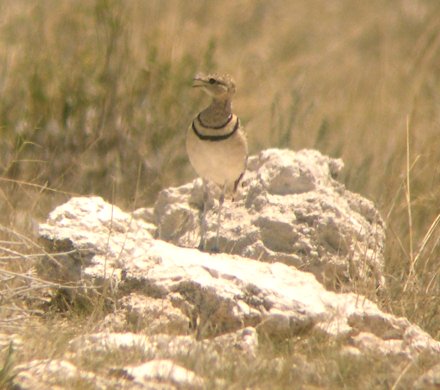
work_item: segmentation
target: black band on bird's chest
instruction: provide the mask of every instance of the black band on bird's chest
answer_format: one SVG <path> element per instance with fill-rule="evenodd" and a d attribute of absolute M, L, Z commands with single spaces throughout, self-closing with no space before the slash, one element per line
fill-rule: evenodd
<path fill-rule="evenodd" d="M 210 129 L 221 129 L 228 125 L 231 120 L 232 120 L 233 114 L 231 113 L 227 119 L 226 122 L 221 125 L 215 126 L 209 126 L 203 123 L 201 119 L 201 113 L 199 113 L 197 117 L 198 120 L 202 127 Z"/>
<path fill-rule="evenodd" d="M 202 140 L 205 141 L 209 141 L 213 142 L 226 140 L 230 137 L 238 130 L 239 126 L 239 121 L 238 117 L 235 125 L 233 129 L 230 133 L 219 135 L 204 135 L 199 132 L 196 128 L 196 127 L 193 120 L 192 125 L 192 129 L 197 137 Z"/>

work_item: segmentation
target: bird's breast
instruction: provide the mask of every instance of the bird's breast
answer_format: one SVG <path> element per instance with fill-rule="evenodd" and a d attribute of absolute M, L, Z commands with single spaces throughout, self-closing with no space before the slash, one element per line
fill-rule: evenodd
<path fill-rule="evenodd" d="M 223 128 L 215 129 L 204 127 L 196 117 L 187 132 L 186 144 L 188 155 L 191 163 L 198 175 L 205 179 L 210 180 L 221 186 L 225 184 L 229 185 L 235 182 L 245 169 L 247 156 L 247 143 L 245 134 L 237 117 L 234 114 L 231 119 Z"/>

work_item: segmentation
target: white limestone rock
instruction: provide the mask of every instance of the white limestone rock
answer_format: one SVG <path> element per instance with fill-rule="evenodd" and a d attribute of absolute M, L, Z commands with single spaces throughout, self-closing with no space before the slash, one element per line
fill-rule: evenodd
<path fill-rule="evenodd" d="M 103 372 L 99 375 L 79 368 L 67 360 L 57 359 L 43 359 L 32 361 L 18 365 L 15 369 L 17 373 L 12 380 L 12 388 L 18 390 L 78 389 L 94 389 L 101 390 L 110 389 L 131 390 L 156 389 L 160 390 L 181 388 L 193 380 L 196 385 L 200 379 L 188 372 L 186 378 L 184 369 L 174 368 L 169 371 L 170 377 L 166 378 L 167 371 L 165 366 L 160 370 L 161 366 L 157 367 L 152 366 L 149 372 L 150 376 L 156 375 L 157 379 L 161 373 L 161 383 L 155 380 L 148 381 L 147 375 L 141 378 L 142 371 L 142 367 L 129 367 L 121 369 L 109 369 L 107 373 Z M 133 370 L 133 376 L 129 375 L 130 370 Z M 179 380 L 182 385 L 179 385 Z"/>
<path fill-rule="evenodd" d="M 96 385 L 99 381 L 95 374 L 79 370 L 76 366 L 65 360 L 56 360 L 43 359 L 41 360 L 34 360 L 30 362 L 22 364 L 16 367 L 17 375 L 13 378 L 14 388 L 22 390 L 43 390 L 59 388 L 59 389 L 66 388 L 76 383 L 77 385 L 81 384 L 90 386 L 92 384 Z"/>
<path fill-rule="evenodd" d="M 103 324 L 103 329 L 114 331 L 122 331 L 126 330 L 137 331 L 147 328 L 151 334 L 163 333 L 181 335 L 190 333 L 188 317 L 178 308 L 174 307 L 169 299 L 163 298 L 158 299 L 141 294 L 131 293 L 118 300 L 118 309 L 106 316 L 105 320 Z"/>
<path fill-rule="evenodd" d="M 405 319 L 384 313 L 374 303 L 363 297 L 352 293 L 337 293 L 326 290 L 313 275 L 279 262 L 267 263 L 241 257 L 237 255 L 203 253 L 194 249 L 182 248 L 160 240 L 153 239 L 141 221 L 133 222 L 131 215 L 120 210 L 116 213 L 102 212 L 113 208 L 101 199 L 96 198 L 74 198 L 51 213 L 46 224 L 40 224 L 40 234 L 48 246 L 48 252 L 59 248 L 58 242 L 69 242 L 70 252 L 67 256 L 77 261 L 82 253 L 87 253 L 87 261 L 79 262 L 80 275 L 84 284 L 99 287 L 104 280 L 113 287 L 114 294 L 119 294 L 119 300 L 131 293 L 166 300 L 187 317 L 190 331 L 199 339 L 211 338 L 249 327 L 257 328 L 258 333 L 277 338 L 305 335 L 309 332 L 315 332 L 339 339 L 345 344 L 368 350 L 363 343 L 356 343 L 356 336 L 363 333 L 370 334 L 381 340 L 394 340 L 399 347 L 395 350 L 397 355 L 415 356 L 422 351 L 440 352 L 440 345 L 418 327 L 412 325 Z M 72 263 L 61 256 L 57 258 L 61 272 Z M 108 229 L 116 214 L 118 229 Z M 86 216 L 80 210 L 87 210 Z"/>
<path fill-rule="evenodd" d="M 252 327 L 247 327 L 238 331 L 219 336 L 209 341 L 210 345 L 219 350 L 224 350 L 228 348 L 230 350 L 242 353 L 248 357 L 252 358 L 256 357 L 258 346 L 259 345 L 258 336 L 256 329 Z"/>
<path fill-rule="evenodd" d="M 98 252 L 112 260 L 108 270 L 118 263 L 122 251 L 125 256 L 138 257 L 138 249 L 153 239 L 151 233 L 153 229 L 151 224 L 124 212 L 119 208 L 106 202 L 101 197 L 74 197 L 64 204 L 56 208 L 50 213 L 47 224 L 39 224 L 39 237 L 43 244 L 49 247 L 57 256 L 48 256 L 42 263 L 38 271 L 54 281 L 62 283 L 70 283 L 84 280 L 83 270 L 92 271 L 96 260 L 104 260 L 95 256 Z M 106 278 L 109 274 L 100 272 L 99 278 Z"/>
<path fill-rule="evenodd" d="M 203 387 L 204 380 L 198 376 L 193 372 L 185 368 L 178 365 L 170 359 L 155 359 L 136 366 L 127 367 L 123 369 L 132 381 L 136 383 L 148 385 L 153 381 L 156 381 L 161 383 L 166 382 L 164 383 L 170 382 L 181 387 L 189 387 L 192 389 Z"/>
<path fill-rule="evenodd" d="M 197 341 L 191 336 L 174 336 L 162 334 L 158 335 L 150 336 L 128 332 L 120 333 L 111 333 L 101 332 L 79 336 L 73 339 L 69 343 L 69 350 L 71 355 L 80 356 L 95 356 L 104 355 L 109 353 L 114 355 L 138 352 L 141 356 L 159 357 L 166 358 L 188 353 L 186 352 L 196 349 L 197 345 Z"/>
<path fill-rule="evenodd" d="M 160 334 L 149 336 L 129 332 L 119 333 L 115 333 L 103 332 L 79 336 L 73 339 L 69 343 L 69 352 L 68 357 L 74 356 L 78 357 L 82 356 L 86 357 L 104 355 L 109 353 L 114 355 L 129 354 L 139 354 L 143 356 L 165 359 L 175 358 L 181 356 L 194 356 L 195 359 L 201 350 L 210 355 L 210 359 L 214 361 L 218 359 L 219 354 L 226 352 L 236 352 L 243 355 L 243 357 L 255 357 L 258 347 L 258 338 L 256 330 L 252 326 L 233 332 L 210 339 L 198 341 L 191 336 L 178 336 L 174 335 Z"/>
<path fill-rule="evenodd" d="M 372 202 L 347 190 L 335 179 L 343 167 L 342 161 L 325 156 L 314 150 L 303 150 L 295 152 L 289 150 L 269 149 L 249 158 L 248 169 L 235 202 L 226 199 L 220 233 L 220 251 L 269 262 L 282 262 L 313 273 L 327 288 L 348 290 L 358 280 L 369 283 L 372 289 L 384 285 L 383 268 L 384 260 L 383 256 L 385 235 L 383 222 Z M 203 193 L 201 180 L 197 178 L 194 182 L 175 188 L 164 189 L 159 195 L 154 210 L 157 227 L 157 237 L 180 246 L 197 248 L 200 238 L 200 227 Z M 216 245 L 217 207 L 218 189 L 211 186 L 211 207 L 207 214 L 207 244 L 208 250 Z"/>

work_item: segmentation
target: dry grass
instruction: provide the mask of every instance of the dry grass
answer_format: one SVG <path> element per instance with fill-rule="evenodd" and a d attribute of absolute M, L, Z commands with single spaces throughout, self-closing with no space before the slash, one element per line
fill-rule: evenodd
<path fill-rule="evenodd" d="M 73 194 L 98 194 L 126 208 L 151 204 L 160 188 L 184 183 L 194 175 L 186 159 L 183 140 L 186 127 L 202 102 L 188 87 L 197 70 L 219 70 L 233 73 L 239 87 L 235 107 L 247 128 L 252 152 L 268 147 L 315 148 L 331 156 L 342 157 L 346 165 L 344 181 L 348 188 L 374 200 L 385 217 L 388 231 L 386 265 L 388 288 L 381 304 L 387 310 L 407 317 L 436 337 L 440 337 L 439 284 L 440 158 L 440 2 L 433 0 L 313 1 L 171 1 L 66 0 L 37 2 L 0 0 L 0 211 L 2 218 L 0 258 L 2 330 L 9 332 L 26 317 L 35 320 L 37 329 L 49 329 L 57 314 L 35 316 L 49 286 L 33 275 L 33 265 L 43 251 L 32 240 L 35 221 L 44 218 L 49 210 Z M 320 350 L 306 356 L 324 364 L 324 371 L 308 383 L 318 386 L 357 387 L 349 369 L 325 381 L 334 362 Z M 277 377 L 281 387 L 286 374 L 275 374 L 260 361 L 268 382 Z M 41 354 L 39 331 L 26 356 Z M 384 385 L 368 383 L 376 389 L 394 385 L 387 378 Z M 80 314 L 62 320 L 77 324 Z M 399 367 L 394 377 L 396 381 L 403 368 Z M 59 348 L 54 340 L 48 350 Z M 237 389 L 247 384 L 237 383 Z"/>

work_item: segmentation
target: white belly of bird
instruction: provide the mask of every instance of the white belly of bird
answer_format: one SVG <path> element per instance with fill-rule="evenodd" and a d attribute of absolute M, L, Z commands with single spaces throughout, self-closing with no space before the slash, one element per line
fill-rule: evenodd
<path fill-rule="evenodd" d="M 216 142 L 200 140 L 194 133 L 191 127 L 188 130 L 186 142 L 188 154 L 190 161 L 197 174 L 203 178 L 211 181 L 220 186 L 226 185 L 228 187 L 232 185 L 245 170 L 247 154 L 247 145 L 245 136 L 239 131 L 235 133 L 228 139 Z"/>

